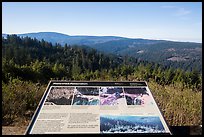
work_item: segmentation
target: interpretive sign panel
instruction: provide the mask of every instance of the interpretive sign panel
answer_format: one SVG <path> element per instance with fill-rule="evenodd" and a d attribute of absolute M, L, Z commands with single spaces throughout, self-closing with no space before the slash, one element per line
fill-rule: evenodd
<path fill-rule="evenodd" d="M 171 133 L 148 87 L 146 82 L 90 82 L 56 81 L 51 81 L 48 86 L 34 115 L 32 119 L 30 124 L 27 129 L 26 134 L 71 134 L 94 133 L 109 134 L 113 133 L 156 134 L 171 134 Z"/>

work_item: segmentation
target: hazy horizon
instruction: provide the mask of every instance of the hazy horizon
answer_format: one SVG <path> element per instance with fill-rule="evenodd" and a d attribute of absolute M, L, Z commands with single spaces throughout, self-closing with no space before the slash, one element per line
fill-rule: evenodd
<path fill-rule="evenodd" d="M 73 36 L 77 35 L 92 36 L 114 36 L 130 38 L 152 39 L 157 40 L 163 40 L 187 42 L 195 42 L 202 43 L 202 2 L 53 2 L 2 2 L 2 33 L 9 34 L 18 34 L 44 32 L 55 32 Z"/>
<path fill-rule="evenodd" d="M 163 40 L 167 41 L 180 42 L 189 42 L 198 43 L 202 43 L 202 40 L 201 42 L 187 41 L 174 40 L 168 39 L 156 39 L 148 38 L 144 38 L 136 37 L 138 38 L 133 38 L 122 36 L 112 36 L 115 37 L 120 37 L 132 39 L 141 39 L 156 40 Z M 72 35 L 59 32 L 52 32 L 50 31 L 47 33 L 51 33 L 49 32 L 54 33 L 58 33 L 71 36 L 94 36 L 105 37 L 103 36 L 107 37 L 105 36 L 109 37 L 110 36 L 111 38 L 111 35 Z M 15 34 L 19 35 L 22 34 L 37 33 L 46 33 L 48 32 L 30 32 L 26 33 L 9 33 L 11 34 L 7 33 L 3 33 L 1 34 L 6 34 L 10 35 Z"/>

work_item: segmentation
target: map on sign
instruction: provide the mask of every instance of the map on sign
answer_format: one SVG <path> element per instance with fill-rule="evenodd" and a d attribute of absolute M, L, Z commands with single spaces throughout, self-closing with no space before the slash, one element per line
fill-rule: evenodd
<path fill-rule="evenodd" d="M 34 115 L 27 129 L 26 134 L 74 134 L 91 133 L 108 134 L 117 133 L 162 134 L 171 134 L 171 133 L 148 87 L 146 82 L 81 82 L 59 81 L 51 81 L 48 86 Z"/>

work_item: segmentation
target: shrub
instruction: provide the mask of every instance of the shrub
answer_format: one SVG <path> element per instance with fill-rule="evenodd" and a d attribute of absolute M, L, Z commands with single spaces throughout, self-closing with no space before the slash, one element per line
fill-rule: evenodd
<path fill-rule="evenodd" d="M 25 82 L 18 79 L 11 79 L 6 85 L 3 81 L 2 84 L 2 111 L 3 125 L 7 125 L 12 123 L 17 118 L 25 118 L 27 110 L 28 111 L 34 112 L 41 98 L 43 93 L 45 90 L 45 86 L 43 85 L 37 84 L 30 82 Z"/>

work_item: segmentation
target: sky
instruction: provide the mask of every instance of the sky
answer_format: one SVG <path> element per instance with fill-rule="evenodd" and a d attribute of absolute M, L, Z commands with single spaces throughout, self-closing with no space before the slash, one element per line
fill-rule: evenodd
<path fill-rule="evenodd" d="M 2 33 L 11 34 L 17 34 L 37 32 L 57 32 L 69 35 L 79 35 L 102 36 L 120 36 L 130 38 L 159 39 L 165 40 L 182 41 L 197 42 L 202 43 L 202 2 L 2 2 Z"/>

